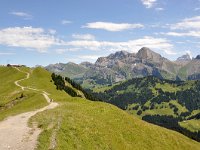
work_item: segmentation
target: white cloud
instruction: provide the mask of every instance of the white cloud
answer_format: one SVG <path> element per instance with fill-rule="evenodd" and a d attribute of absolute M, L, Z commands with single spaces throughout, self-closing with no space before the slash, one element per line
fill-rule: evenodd
<path fill-rule="evenodd" d="M 66 49 L 57 49 L 55 50 L 57 54 L 62 54 L 66 52 L 68 50 Z"/>
<path fill-rule="evenodd" d="M 52 34 L 56 34 L 56 30 L 52 29 L 49 29 L 49 33 Z"/>
<path fill-rule="evenodd" d="M 91 22 L 93 23 L 88 23 L 84 26 L 81 27 L 83 28 L 87 28 L 96 29 L 100 29 L 114 32 L 126 30 L 131 29 L 139 28 L 143 28 L 145 26 L 143 25 L 138 23 L 138 24 L 121 23 L 103 22 Z"/>
<path fill-rule="evenodd" d="M 173 45 L 166 39 L 162 38 L 156 38 L 147 36 L 139 39 L 131 40 L 122 42 L 100 41 L 95 40 L 94 37 L 90 36 L 86 38 L 84 36 L 80 35 L 76 35 L 77 40 L 67 41 L 62 41 L 58 39 L 53 35 L 51 34 L 49 30 L 45 31 L 45 30 L 41 28 L 25 27 L 12 27 L 14 28 L 9 28 L 1 29 L 0 32 L 0 45 L 10 46 L 36 50 L 39 52 L 45 52 L 50 48 L 57 46 L 57 49 L 54 51 L 58 54 L 62 54 L 68 51 L 75 51 L 86 50 L 112 52 L 110 51 L 115 51 L 124 50 L 132 52 L 136 52 L 142 47 L 148 47 L 154 50 L 162 50 L 166 52 L 168 54 L 174 54 L 172 50 L 173 49 Z"/>
<path fill-rule="evenodd" d="M 82 49 L 78 48 L 72 47 L 74 48 L 63 48 L 57 49 L 54 51 L 58 54 L 64 54 L 65 52 L 69 52 L 80 51 Z M 59 45 L 62 46 L 62 44 Z"/>
<path fill-rule="evenodd" d="M 155 8 L 156 11 L 163 11 L 165 9 L 160 7 L 159 8 Z"/>
<path fill-rule="evenodd" d="M 61 23 L 63 25 L 71 24 L 72 22 L 73 21 L 66 20 L 62 20 Z"/>
<path fill-rule="evenodd" d="M 200 10 L 199 6 L 198 8 L 195 8 L 194 11 L 199 11 Z"/>
<path fill-rule="evenodd" d="M 200 36 L 200 31 L 189 31 L 187 32 L 173 32 L 161 33 L 161 34 L 170 36 L 179 37 L 187 37 L 185 36 L 191 37 L 195 37 L 199 38 Z"/>
<path fill-rule="evenodd" d="M 196 17 L 186 18 L 179 22 L 174 24 L 169 24 L 165 25 L 168 26 L 171 30 L 171 32 L 161 33 L 157 33 L 160 34 L 169 36 L 180 37 L 191 37 L 200 38 L 200 16 L 194 16 Z"/>
<path fill-rule="evenodd" d="M 95 40 L 95 36 L 90 34 L 74 34 L 71 36 L 75 39 L 86 40 Z"/>
<path fill-rule="evenodd" d="M 81 63 L 80 59 L 78 58 L 66 58 L 66 61 L 69 62 L 78 63 L 76 64 Z"/>
<path fill-rule="evenodd" d="M 195 17 L 183 19 L 182 21 L 175 24 L 172 24 L 171 27 L 172 30 L 178 30 L 176 29 L 181 30 L 187 30 L 189 29 L 200 30 L 200 16 L 195 16 Z"/>
<path fill-rule="evenodd" d="M 4 52 L 0 52 L 0 55 L 14 55 L 16 53 Z"/>
<path fill-rule="evenodd" d="M 101 56 L 99 55 L 81 55 L 83 56 L 79 56 L 77 57 L 83 60 L 89 60 L 87 59 L 92 60 L 96 60 Z"/>
<path fill-rule="evenodd" d="M 0 44 L 3 45 L 17 47 L 21 47 L 26 48 L 35 49 L 39 52 L 46 52 L 49 47 L 59 44 L 59 41 L 54 37 L 48 33 L 44 31 L 45 30 L 41 28 L 25 27 L 12 27 L 14 28 L 9 28 L 1 29 L 0 32 Z"/>
<path fill-rule="evenodd" d="M 192 60 L 192 52 L 189 50 L 186 51 L 186 52 L 190 57 Z"/>
<path fill-rule="evenodd" d="M 157 0 L 141 0 L 141 1 L 146 8 L 152 8 L 155 4 Z"/>
<path fill-rule="evenodd" d="M 25 19 L 32 19 L 32 15 L 29 14 L 24 12 L 20 12 L 12 11 L 14 12 L 10 12 L 9 14 L 14 15 L 19 17 L 23 17 Z"/>
<path fill-rule="evenodd" d="M 77 56 L 77 54 L 75 58 L 67 58 L 66 61 L 70 62 L 74 62 L 78 64 L 79 63 L 81 63 L 86 61 L 89 62 L 87 61 L 91 62 L 94 62 L 100 57 L 102 56 L 98 55 L 87 55 Z"/>
<path fill-rule="evenodd" d="M 178 53 L 170 49 L 164 49 L 164 52 L 169 55 L 176 55 Z"/>
<path fill-rule="evenodd" d="M 165 51 L 168 55 L 174 54 L 171 49 L 173 48 L 173 45 L 167 40 L 162 38 L 158 38 L 150 37 L 146 36 L 146 37 L 140 39 L 132 40 L 125 42 L 118 42 L 100 41 L 94 41 L 82 40 L 72 41 L 64 43 L 62 44 L 69 47 L 76 48 L 84 50 L 88 50 L 105 51 L 115 51 L 124 50 L 132 52 L 136 52 L 142 47 L 148 47 L 153 49 L 157 49 Z"/>

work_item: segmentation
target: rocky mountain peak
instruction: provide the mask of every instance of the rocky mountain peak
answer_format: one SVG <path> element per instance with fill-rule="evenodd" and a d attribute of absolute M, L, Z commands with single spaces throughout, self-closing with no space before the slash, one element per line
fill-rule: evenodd
<path fill-rule="evenodd" d="M 198 56 L 195 58 L 200 60 L 200 55 L 196 55 Z"/>
<path fill-rule="evenodd" d="M 84 62 L 80 63 L 80 65 L 86 68 L 89 68 L 93 66 L 95 64 L 85 61 L 87 62 Z"/>
<path fill-rule="evenodd" d="M 117 61 L 121 60 L 129 56 L 130 53 L 131 55 L 131 53 L 124 51 L 117 51 L 116 53 L 110 54 L 110 55 L 106 57 L 102 57 L 98 58 L 96 62 L 95 61 L 95 65 L 100 66 L 105 66 L 103 67 L 108 66 L 112 65 L 115 61 Z"/>
<path fill-rule="evenodd" d="M 192 60 L 189 54 L 188 53 L 178 58 L 177 57 L 177 61 L 191 61 Z"/>
<path fill-rule="evenodd" d="M 66 64 L 71 65 L 77 65 L 77 64 L 73 62 L 69 62 Z"/>
<path fill-rule="evenodd" d="M 129 54 L 131 54 L 129 52 L 125 51 L 117 51 L 116 53 L 112 54 L 111 54 L 107 57 L 110 59 L 119 59 L 123 58 Z"/>
<path fill-rule="evenodd" d="M 138 58 L 142 59 L 146 59 L 150 60 L 159 61 L 160 59 L 161 58 L 162 58 L 160 54 L 154 52 L 148 48 L 146 47 L 144 47 L 140 49 L 136 55 Z"/>

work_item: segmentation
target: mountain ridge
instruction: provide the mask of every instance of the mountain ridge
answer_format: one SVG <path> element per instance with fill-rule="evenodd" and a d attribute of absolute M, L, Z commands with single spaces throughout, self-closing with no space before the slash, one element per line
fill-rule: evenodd
<path fill-rule="evenodd" d="M 112 84 L 129 79 L 134 78 L 143 77 L 151 75 L 162 79 L 179 80 L 194 80 L 199 79 L 200 69 L 200 56 L 198 56 L 194 59 L 190 59 L 189 54 L 184 55 L 180 57 L 175 61 L 171 61 L 157 53 L 146 47 L 142 47 L 137 53 L 131 53 L 124 51 L 118 51 L 109 55 L 106 57 L 99 57 L 95 63 L 82 63 L 76 66 L 81 68 L 84 67 L 83 71 L 78 74 L 74 74 L 73 76 L 69 76 L 75 80 L 83 85 L 86 85 L 86 87 L 91 88 L 93 84 L 97 84 L 101 85 L 108 84 Z M 53 69 L 52 69 L 47 65 L 46 69 L 52 72 L 58 73 Z"/>

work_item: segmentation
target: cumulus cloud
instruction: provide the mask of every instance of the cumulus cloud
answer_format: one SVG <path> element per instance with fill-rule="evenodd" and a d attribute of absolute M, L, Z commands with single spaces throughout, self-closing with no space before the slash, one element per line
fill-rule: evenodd
<path fill-rule="evenodd" d="M 54 37 L 41 28 L 25 27 L 14 27 L 10 28 L 0 29 L 0 44 L 3 45 L 17 47 L 21 47 L 26 48 L 35 49 L 40 52 L 46 52 L 48 48 L 54 45 L 59 44 L 58 40 Z"/>
<path fill-rule="evenodd" d="M 109 51 L 115 51 L 124 50 L 132 52 L 136 52 L 142 47 L 148 47 L 154 49 L 158 49 L 163 50 L 170 55 L 175 53 L 171 50 L 173 47 L 173 45 L 167 40 L 162 38 L 158 38 L 150 37 L 146 36 L 146 37 L 140 39 L 132 40 L 124 42 L 117 42 L 101 41 L 97 41 L 81 40 L 71 41 L 64 43 L 64 45 L 69 47 L 76 48 L 84 50 L 84 49 L 89 50 L 102 51 L 100 50 Z"/>
<path fill-rule="evenodd" d="M 152 8 L 155 4 L 157 0 L 141 0 L 141 1 L 146 8 Z"/>
<path fill-rule="evenodd" d="M 95 37 L 89 34 L 82 35 L 80 34 L 73 35 L 74 39 L 76 40 L 68 41 L 64 41 L 56 38 L 54 34 L 52 34 L 50 30 L 45 31 L 43 28 L 23 27 L 12 27 L 14 28 L 9 28 L 1 29 L 0 32 L 0 45 L 10 46 L 36 50 L 39 52 L 47 52 L 48 48 L 56 47 L 56 48 L 55 52 L 58 54 L 62 54 L 68 51 L 78 51 L 82 50 L 101 51 L 111 52 L 115 51 L 124 50 L 132 52 L 136 52 L 142 47 L 147 47 L 151 48 L 155 50 L 162 50 L 166 53 L 170 55 L 174 54 L 175 53 L 171 50 L 173 49 L 173 45 L 167 39 L 163 38 L 157 38 L 146 36 L 142 38 L 138 39 L 120 42 L 103 41 L 99 41 L 95 40 Z"/>
<path fill-rule="evenodd" d="M 32 19 L 32 15 L 29 14 L 25 12 L 21 12 L 13 11 L 14 12 L 10 12 L 9 14 L 14 15 L 19 17 L 23 17 L 25 19 Z"/>
<path fill-rule="evenodd" d="M 195 17 L 183 19 L 182 21 L 175 24 L 172 24 L 171 27 L 172 30 L 178 30 L 176 29 L 181 30 L 186 30 L 191 29 L 200 30 L 200 16 L 195 16 Z"/>
<path fill-rule="evenodd" d="M 71 36 L 75 39 L 84 40 L 95 40 L 95 36 L 90 34 L 74 34 Z"/>
<path fill-rule="evenodd" d="M 144 25 L 137 23 L 137 24 L 121 23 L 104 22 L 91 22 L 93 23 L 88 23 L 84 26 L 81 27 L 83 28 L 98 29 L 100 29 L 109 31 L 114 32 L 126 30 L 131 29 L 139 28 L 143 28 L 144 26 Z"/>
<path fill-rule="evenodd" d="M 189 37 L 200 38 L 200 16 L 193 16 L 195 17 L 187 18 L 186 18 L 177 23 L 173 24 L 169 24 L 165 25 L 169 27 L 168 28 L 172 31 L 169 32 L 165 32 L 159 33 L 158 34 L 169 36 L 180 37 Z"/>

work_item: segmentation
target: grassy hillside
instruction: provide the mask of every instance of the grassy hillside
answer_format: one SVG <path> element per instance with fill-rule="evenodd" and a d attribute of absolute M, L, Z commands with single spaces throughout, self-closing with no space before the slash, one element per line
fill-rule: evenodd
<path fill-rule="evenodd" d="M 8 67 L 0 67 L 0 84 L 1 82 L 0 91 L 0 120 L 2 120 L 9 116 L 14 115 L 25 112 L 37 109 L 45 106 L 47 103 L 46 101 L 40 93 L 38 92 L 29 91 L 29 90 L 22 91 L 22 89 L 15 85 L 14 82 L 18 80 L 22 79 L 26 77 L 26 74 L 21 72 L 20 72 L 14 68 Z M 21 68 L 21 70 L 27 71 L 31 71 L 30 70 L 29 68 Z"/>
<path fill-rule="evenodd" d="M 13 68 L 4 67 L 0 67 L 0 79 L 1 87 L 0 85 L 1 97 L 0 106 L 2 106 L 11 101 L 14 97 L 16 95 L 20 93 L 20 88 L 16 86 L 15 85 L 14 83 L 15 81 L 20 79 L 24 77 L 24 74 L 20 72 Z"/>
<path fill-rule="evenodd" d="M 54 141 L 56 139 L 57 143 L 56 145 L 57 149 L 101 149 L 120 149 L 118 150 L 127 149 L 188 149 L 199 149 L 199 143 L 194 142 L 180 134 L 157 126 L 152 125 L 142 121 L 111 105 L 106 104 L 97 102 L 92 102 L 84 100 L 74 98 L 73 100 L 71 97 L 70 102 L 61 103 L 60 107 L 53 110 L 41 113 L 32 118 L 30 122 L 39 122 L 38 126 L 44 129 L 44 131 L 41 135 L 39 139 L 40 143 L 38 148 L 44 150 L 48 148 L 52 145 L 50 141 Z M 54 134 L 54 137 L 51 135 Z"/>
<path fill-rule="evenodd" d="M 199 141 L 200 139 L 200 127 L 194 124 L 199 121 L 189 121 L 191 116 L 197 115 L 198 116 L 191 119 L 200 119 L 198 117 L 200 113 L 200 98 L 199 100 L 200 94 L 199 92 L 200 88 L 200 81 L 187 81 L 185 82 L 181 81 L 177 81 L 163 80 L 153 77 L 146 77 L 142 78 L 132 79 L 122 83 L 102 92 L 98 93 L 94 93 L 98 98 L 102 100 L 115 105 L 140 118 L 153 123 L 164 126 L 168 128 L 173 129 L 182 133 L 182 129 L 178 126 L 180 126 L 184 129 L 185 128 L 192 132 L 191 134 L 196 133 Z M 173 125 L 168 122 L 173 122 L 173 121 L 177 122 Z M 198 112 L 195 115 L 194 112 Z M 196 134 L 194 138 L 196 139 Z"/>
<path fill-rule="evenodd" d="M 194 59 L 179 69 L 178 73 L 177 75 L 183 80 L 198 80 L 200 76 L 199 67 L 200 63 L 199 59 Z"/>
<path fill-rule="evenodd" d="M 39 137 L 39 141 L 37 149 L 56 149 L 60 150 L 67 149 L 135 149 L 177 149 L 183 150 L 186 149 L 199 149 L 200 144 L 176 132 L 147 123 L 130 115 L 124 111 L 119 109 L 113 105 L 100 102 L 94 102 L 81 98 L 73 98 L 64 92 L 65 91 L 56 90 L 56 87 L 51 80 L 51 74 L 42 68 L 37 68 L 29 71 L 31 72 L 30 79 L 22 81 L 20 84 L 31 87 L 37 88 L 41 90 L 44 90 L 50 94 L 50 97 L 59 103 L 58 107 L 54 109 L 39 113 L 30 119 L 30 123 L 29 121 L 30 126 L 37 123 L 39 127 L 43 129 L 43 131 Z M 40 104 L 43 99 L 39 100 L 35 97 L 30 95 L 26 96 L 33 99 L 32 105 L 25 106 L 31 110 L 38 103 Z M 25 91 L 37 96 L 39 96 L 39 93 L 33 93 L 33 91 Z M 24 104 L 24 101 L 20 102 Z M 27 109 L 22 111 L 28 111 Z M 19 106 L 17 105 L 12 107 Z"/>

